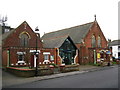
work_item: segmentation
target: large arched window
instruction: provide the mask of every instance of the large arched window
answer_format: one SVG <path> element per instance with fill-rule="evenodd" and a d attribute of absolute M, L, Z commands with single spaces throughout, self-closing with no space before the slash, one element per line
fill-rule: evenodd
<path fill-rule="evenodd" d="M 102 37 L 98 36 L 98 47 L 101 47 L 101 38 Z"/>
<path fill-rule="evenodd" d="M 96 47 L 96 40 L 95 35 L 92 35 L 92 48 Z"/>
<path fill-rule="evenodd" d="M 21 46 L 25 46 L 23 47 L 28 46 L 29 42 L 29 37 L 27 33 L 22 33 L 20 36 L 20 42 Z"/>

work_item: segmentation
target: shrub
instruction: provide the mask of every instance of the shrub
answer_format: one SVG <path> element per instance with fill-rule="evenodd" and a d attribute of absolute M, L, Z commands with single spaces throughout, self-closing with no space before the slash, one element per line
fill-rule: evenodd
<path fill-rule="evenodd" d="M 101 64 L 99 63 L 95 64 L 92 65 L 96 66 L 101 66 Z"/>
<path fill-rule="evenodd" d="M 53 67 L 57 67 L 59 66 L 53 63 L 48 64 L 51 65 L 55 66 Z"/>
<path fill-rule="evenodd" d="M 116 64 L 116 62 L 112 62 L 112 64 Z"/>

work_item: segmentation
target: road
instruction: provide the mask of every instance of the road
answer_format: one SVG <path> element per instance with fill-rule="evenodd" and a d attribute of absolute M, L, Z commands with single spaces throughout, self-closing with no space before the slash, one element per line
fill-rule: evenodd
<path fill-rule="evenodd" d="M 98 71 L 83 73 L 75 75 L 62 77 L 58 78 L 51 79 L 47 80 L 38 81 L 25 84 L 18 85 L 9 87 L 10 88 L 118 88 L 118 67 L 113 67 L 115 68 L 109 68 Z"/>

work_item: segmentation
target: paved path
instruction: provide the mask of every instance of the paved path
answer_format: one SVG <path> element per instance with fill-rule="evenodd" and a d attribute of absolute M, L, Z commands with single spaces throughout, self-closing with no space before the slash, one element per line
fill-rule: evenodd
<path fill-rule="evenodd" d="M 80 71 L 77 71 L 65 73 L 56 74 L 44 76 L 32 77 L 28 78 L 18 77 L 11 74 L 7 72 L 4 72 L 3 70 L 2 74 L 3 78 L 2 76 L 2 83 L 3 81 L 2 86 L 5 87 L 9 87 L 9 86 L 21 84 L 26 83 L 37 81 L 42 80 L 53 78 L 62 77 L 66 76 L 71 75 L 82 73 L 85 73 L 86 72 L 98 70 L 106 68 L 111 68 L 109 67 L 100 67 L 88 65 L 81 65 L 80 67 Z M 113 67 L 115 66 L 110 66 Z"/>

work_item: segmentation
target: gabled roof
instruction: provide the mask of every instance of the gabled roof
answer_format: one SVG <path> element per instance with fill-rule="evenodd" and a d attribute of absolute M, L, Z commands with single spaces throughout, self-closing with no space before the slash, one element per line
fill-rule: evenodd
<path fill-rule="evenodd" d="M 110 41 L 109 46 L 113 46 L 120 45 L 120 40 L 115 40 L 111 42 Z"/>
<path fill-rule="evenodd" d="M 64 42 L 68 37 L 67 34 L 66 36 L 58 37 L 49 39 L 45 39 L 43 42 L 43 47 L 46 48 L 59 48 Z"/>
<path fill-rule="evenodd" d="M 81 43 L 83 38 L 85 37 L 90 29 L 94 22 L 90 22 L 90 23 L 85 24 L 73 27 L 64 29 L 62 30 L 57 31 L 44 34 L 42 38 L 43 41 L 47 39 L 54 38 L 67 35 L 68 36 L 70 36 L 74 43 Z"/>
<path fill-rule="evenodd" d="M 27 23 L 28 26 L 28 24 L 25 20 L 23 23 L 18 26 L 18 27 L 14 29 L 12 28 L 10 31 L 3 34 L 2 35 L 2 40 L 6 39 L 7 37 L 15 31 L 16 31 L 16 29 L 20 26 L 25 23 Z"/>

